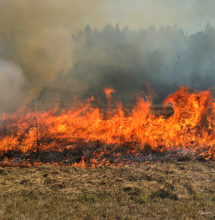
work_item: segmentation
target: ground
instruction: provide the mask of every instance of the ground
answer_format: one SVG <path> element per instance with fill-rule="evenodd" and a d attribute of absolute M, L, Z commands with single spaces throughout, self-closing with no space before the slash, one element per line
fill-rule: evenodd
<path fill-rule="evenodd" d="M 14 167 L 0 168 L 0 219 L 88 219 L 176 219 L 215 219 L 215 163 L 193 160 L 183 161 L 171 160 L 151 164 L 133 165 L 128 165 L 120 167 L 100 168 L 89 168 L 85 169 L 66 166 L 43 165 L 38 167 L 24 168 Z"/>

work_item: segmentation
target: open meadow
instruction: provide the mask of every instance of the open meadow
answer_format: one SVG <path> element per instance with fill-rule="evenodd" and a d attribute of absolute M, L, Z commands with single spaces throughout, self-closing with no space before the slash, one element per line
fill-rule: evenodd
<path fill-rule="evenodd" d="M 166 161 L 148 164 L 136 165 L 125 165 L 120 167 L 76 168 L 69 166 L 57 166 L 45 165 L 28 168 L 12 167 L 0 168 L 0 219 L 88 219 L 191 219 L 215 219 L 215 166 L 214 162 L 209 162 L 193 160 L 185 157 L 184 160 L 171 159 Z"/>

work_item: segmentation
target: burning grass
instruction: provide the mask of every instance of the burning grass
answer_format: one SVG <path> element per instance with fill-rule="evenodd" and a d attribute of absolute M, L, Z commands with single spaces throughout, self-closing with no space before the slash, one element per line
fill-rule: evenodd
<path fill-rule="evenodd" d="M 187 152 L 195 154 L 197 158 L 202 158 L 206 160 L 215 160 L 215 104 L 212 96 L 209 91 L 197 92 L 190 93 L 188 89 L 181 87 L 176 93 L 172 94 L 165 100 L 162 109 L 168 114 L 157 114 L 151 103 L 148 99 L 139 98 L 137 104 L 130 110 L 124 110 L 121 104 L 117 103 L 116 109 L 110 109 L 111 103 L 111 94 L 115 91 L 112 89 L 104 89 L 108 100 L 108 106 L 105 113 L 98 108 L 92 105 L 93 98 L 67 110 L 60 110 L 56 108 L 49 111 L 37 111 L 33 108 L 33 112 L 22 109 L 14 114 L 6 114 L 2 116 L 0 127 L 0 166 L 26 166 L 39 165 L 45 163 L 54 163 L 70 165 L 80 167 L 115 166 L 126 164 L 131 164 L 160 161 L 168 155 L 173 153 L 180 156 Z M 172 105 L 173 112 L 169 115 L 169 104 Z"/>
<path fill-rule="evenodd" d="M 106 167 L 82 169 L 69 166 L 49 166 L 45 165 L 29 168 L 9 167 L 0 169 L 0 218 L 3 219 L 213 219 L 215 216 L 215 171 L 214 162 L 198 162 L 195 160 L 180 161 L 173 159 L 171 161 L 169 160 L 157 163 L 140 165 L 127 165 L 120 167 Z"/>

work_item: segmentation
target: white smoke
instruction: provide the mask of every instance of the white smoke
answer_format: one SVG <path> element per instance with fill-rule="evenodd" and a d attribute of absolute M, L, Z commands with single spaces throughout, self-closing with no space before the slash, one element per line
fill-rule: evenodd
<path fill-rule="evenodd" d="M 14 108 L 15 107 L 19 104 L 23 97 L 23 89 L 25 81 L 24 76 L 22 70 L 18 65 L 11 61 L 4 60 L 0 60 L 0 113 L 7 111 Z"/>

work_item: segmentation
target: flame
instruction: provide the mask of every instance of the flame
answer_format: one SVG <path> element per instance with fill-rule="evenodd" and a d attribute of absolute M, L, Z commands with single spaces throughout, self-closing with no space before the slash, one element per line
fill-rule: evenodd
<path fill-rule="evenodd" d="M 161 115 L 157 116 L 151 111 L 152 105 L 148 99 L 140 98 L 137 103 L 130 112 L 124 111 L 122 106 L 118 105 L 116 111 L 107 117 L 104 117 L 104 113 L 98 108 L 91 105 L 89 100 L 76 107 L 72 107 L 68 110 L 61 110 L 53 109 L 49 111 L 34 111 L 33 113 L 22 108 L 14 114 L 4 114 L 1 119 L 0 128 L 0 156 L 12 151 L 19 151 L 23 153 L 45 151 L 50 149 L 55 150 L 60 152 L 64 149 L 75 149 L 84 144 L 89 146 L 93 143 L 97 142 L 112 146 L 116 149 L 128 143 L 134 146 L 129 153 L 135 154 L 149 146 L 153 151 L 161 152 L 179 149 L 190 150 L 198 154 L 208 160 L 215 160 L 215 104 L 212 96 L 209 91 L 194 92 L 190 93 L 188 89 L 184 87 L 180 87 L 178 91 L 168 96 L 164 102 L 163 107 L 171 105 L 174 111 L 172 115 L 168 117 Z M 102 152 L 93 152 L 94 158 L 90 159 L 91 166 L 111 166 L 111 161 L 106 159 L 98 160 L 109 150 L 104 148 Z M 87 167 L 86 161 L 87 155 L 83 155 L 80 162 L 75 162 L 72 166 Z M 114 90 L 109 88 L 104 90 L 109 101 Z M 8 163 L 8 158 L 4 157 L 5 163 Z M 117 165 L 122 165 L 124 162 L 117 162 Z M 120 153 L 116 151 L 115 156 Z"/>
<path fill-rule="evenodd" d="M 104 92 L 108 100 L 112 99 L 111 98 L 112 93 L 113 93 L 116 91 L 112 88 L 106 88 L 105 87 Z"/>

